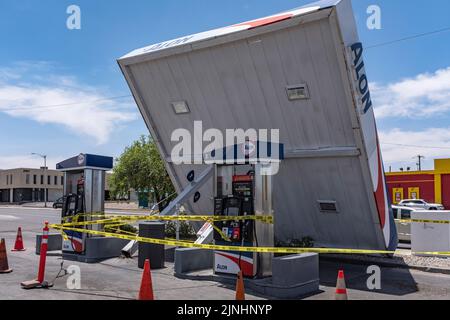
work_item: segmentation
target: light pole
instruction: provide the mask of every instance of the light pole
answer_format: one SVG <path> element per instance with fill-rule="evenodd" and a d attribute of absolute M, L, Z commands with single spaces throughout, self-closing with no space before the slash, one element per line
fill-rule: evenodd
<path fill-rule="evenodd" d="M 32 155 L 35 155 L 40 157 L 44 159 L 44 196 L 45 208 L 47 208 L 48 191 L 47 190 L 47 165 L 46 163 L 47 155 L 44 155 L 36 153 L 32 153 Z"/>

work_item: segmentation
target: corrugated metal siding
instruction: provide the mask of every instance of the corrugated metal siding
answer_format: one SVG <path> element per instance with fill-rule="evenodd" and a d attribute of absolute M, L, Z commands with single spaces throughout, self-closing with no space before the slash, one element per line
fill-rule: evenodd
<path fill-rule="evenodd" d="M 362 196 L 363 181 L 357 158 L 329 158 L 327 159 L 316 159 L 286 160 L 282 164 L 280 173 L 274 179 L 274 193 L 275 215 L 276 219 L 275 230 L 276 235 L 281 238 L 301 239 L 302 237 L 309 236 L 316 240 L 320 245 L 333 246 L 338 243 L 342 246 L 351 247 L 365 247 L 369 243 L 375 243 L 377 238 L 374 229 L 366 227 L 373 224 L 366 198 Z M 336 200 L 339 213 L 324 213 L 319 210 L 318 200 Z M 289 180 L 289 184 L 283 182 Z"/>
<path fill-rule="evenodd" d="M 164 149 L 171 150 L 175 143 L 170 142 L 171 133 L 178 128 L 185 128 L 192 131 L 194 120 L 203 120 L 204 129 L 256 128 L 280 129 L 281 141 L 287 149 L 295 148 L 306 149 L 311 148 L 356 145 L 334 43 L 328 20 L 322 20 L 253 38 L 130 66 L 133 75 L 159 133 Z M 286 160 L 282 165 L 281 173 L 275 177 L 274 194 L 276 225 L 276 236 L 281 239 L 311 236 L 320 244 L 369 248 L 379 246 L 380 237 L 376 235 L 374 216 L 370 210 L 368 197 L 362 175 L 360 161 L 356 158 L 327 158 L 323 159 Z M 286 86 L 307 82 L 312 99 L 292 102 L 286 98 Z M 212 183 L 201 189 L 204 196 L 193 208 L 198 213 L 212 212 Z M 339 214 L 322 214 L 318 209 L 317 202 L 319 200 L 337 200 L 340 210 Z M 186 99 L 191 110 L 190 114 L 176 116 L 169 102 Z M 187 180 L 183 178 L 194 166 L 179 166 L 174 168 L 183 185 L 187 186 Z M 200 174 L 202 166 L 195 166 L 196 172 Z"/>
<path fill-rule="evenodd" d="M 202 119 L 205 128 L 280 128 L 281 137 L 287 148 L 309 148 L 339 146 L 351 146 L 355 145 L 350 119 L 348 115 L 334 47 L 327 21 L 309 24 L 303 28 L 294 28 L 245 41 L 241 41 L 209 49 L 200 50 L 187 54 L 135 65 L 131 69 L 138 83 L 147 83 L 152 85 L 140 89 L 151 110 L 150 114 L 161 124 L 160 132 L 165 143 L 170 139 L 170 135 L 175 129 L 193 125 L 193 121 Z M 286 96 L 286 86 L 305 82 L 308 84 L 312 100 L 290 102 Z M 192 112 L 187 115 L 175 116 L 171 109 L 170 101 L 187 100 Z M 169 151 L 173 145 L 167 146 Z"/>

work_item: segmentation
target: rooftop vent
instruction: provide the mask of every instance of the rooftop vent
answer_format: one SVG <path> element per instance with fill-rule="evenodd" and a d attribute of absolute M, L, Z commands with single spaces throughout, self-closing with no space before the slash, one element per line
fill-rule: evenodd
<path fill-rule="evenodd" d="M 173 102 L 171 103 L 174 111 L 177 114 L 185 114 L 190 113 L 190 110 L 186 101 L 176 101 L 178 102 Z"/>
<path fill-rule="evenodd" d="M 308 88 L 306 84 L 297 84 L 299 85 L 289 86 L 286 89 L 288 98 L 290 101 L 301 100 L 309 99 L 310 97 Z"/>
<path fill-rule="evenodd" d="M 318 200 L 319 207 L 321 212 L 328 213 L 337 213 L 339 212 L 336 201 L 328 200 Z"/>

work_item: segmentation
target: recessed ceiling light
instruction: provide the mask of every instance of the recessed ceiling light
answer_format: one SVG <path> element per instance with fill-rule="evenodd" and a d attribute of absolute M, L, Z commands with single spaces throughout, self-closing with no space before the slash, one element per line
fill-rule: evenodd
<path fill-rule="evenodd" d="M 298 84 L 300 85 L 288 86 L 286 89 L 289 101 L 298 100 L 310 99 L 308 88 L 306 84 Z"/>
<path fill-rule="evenodd" d="M 176 114 L 183 114 L 190 113 L 190 110 L 186 101 L 179 101 L 175 102 L 172 102 L 172 106 Z"/>

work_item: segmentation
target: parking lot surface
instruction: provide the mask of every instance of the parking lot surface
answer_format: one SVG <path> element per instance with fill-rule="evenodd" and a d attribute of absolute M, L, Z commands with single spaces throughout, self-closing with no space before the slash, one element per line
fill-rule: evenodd
<path fill-rule="evenodd" d="M 88 300 L 97 299 L 136 299 L 143 271 L 137 268 L 137 259 L 114 258 L 97 264 L 87 264 L 68 261 L 64 261 L 64 268 L 74 265 L 79 266 L 81 273 L 81 290 L 68 290 L 68 276 L 55 279 L 61 268 L 62 259 L 60 253 L 50 253 L 47 259 L 46 280 L 54 283 L 54 287 L 47 290 L 23 290 L 20 286 L 20 282 L 36 278 L 39 258 L 35 253 L 35 236 L 42 232 L 43 222 L 59 223 L 60 210 L 40 208 L 0 207 L 0 237 L 5 238 L 7 243 L 9 266 L 14 269 L 13 273 L 0 275 L 0 299 L 25 299 L 29 300 L 46 299 Z M 361 265 L 321 259 L 320 268 L 320 292 L 314 295 L 302 298 L 309 300 L 328 300 L 333 299 L 337 273 L 339 269 L 345 270 L 347 285 L 350 299 L 362 299 L 366 300 L 385 299 L 450 299 L 450 275 L 432 273 L 396 268 L 381 268 L 381 290 L 371 290 L 367 289 L 367 280 L 370 276 L 367 272 L 367 265 Z M 233 300 L 235 295 L 234 286 L 222 284 L 216 282 L 181 279 L 174 277 L 173 264 L 167 263 L 164 269 L 152 271 L 153 286 L 156 299 L 171 300 Z M 12 252 L 18 226 L 22 226 L 26 252 Z M 247 291 L 246 299 L 266 299 L 270 298 Z"/>

